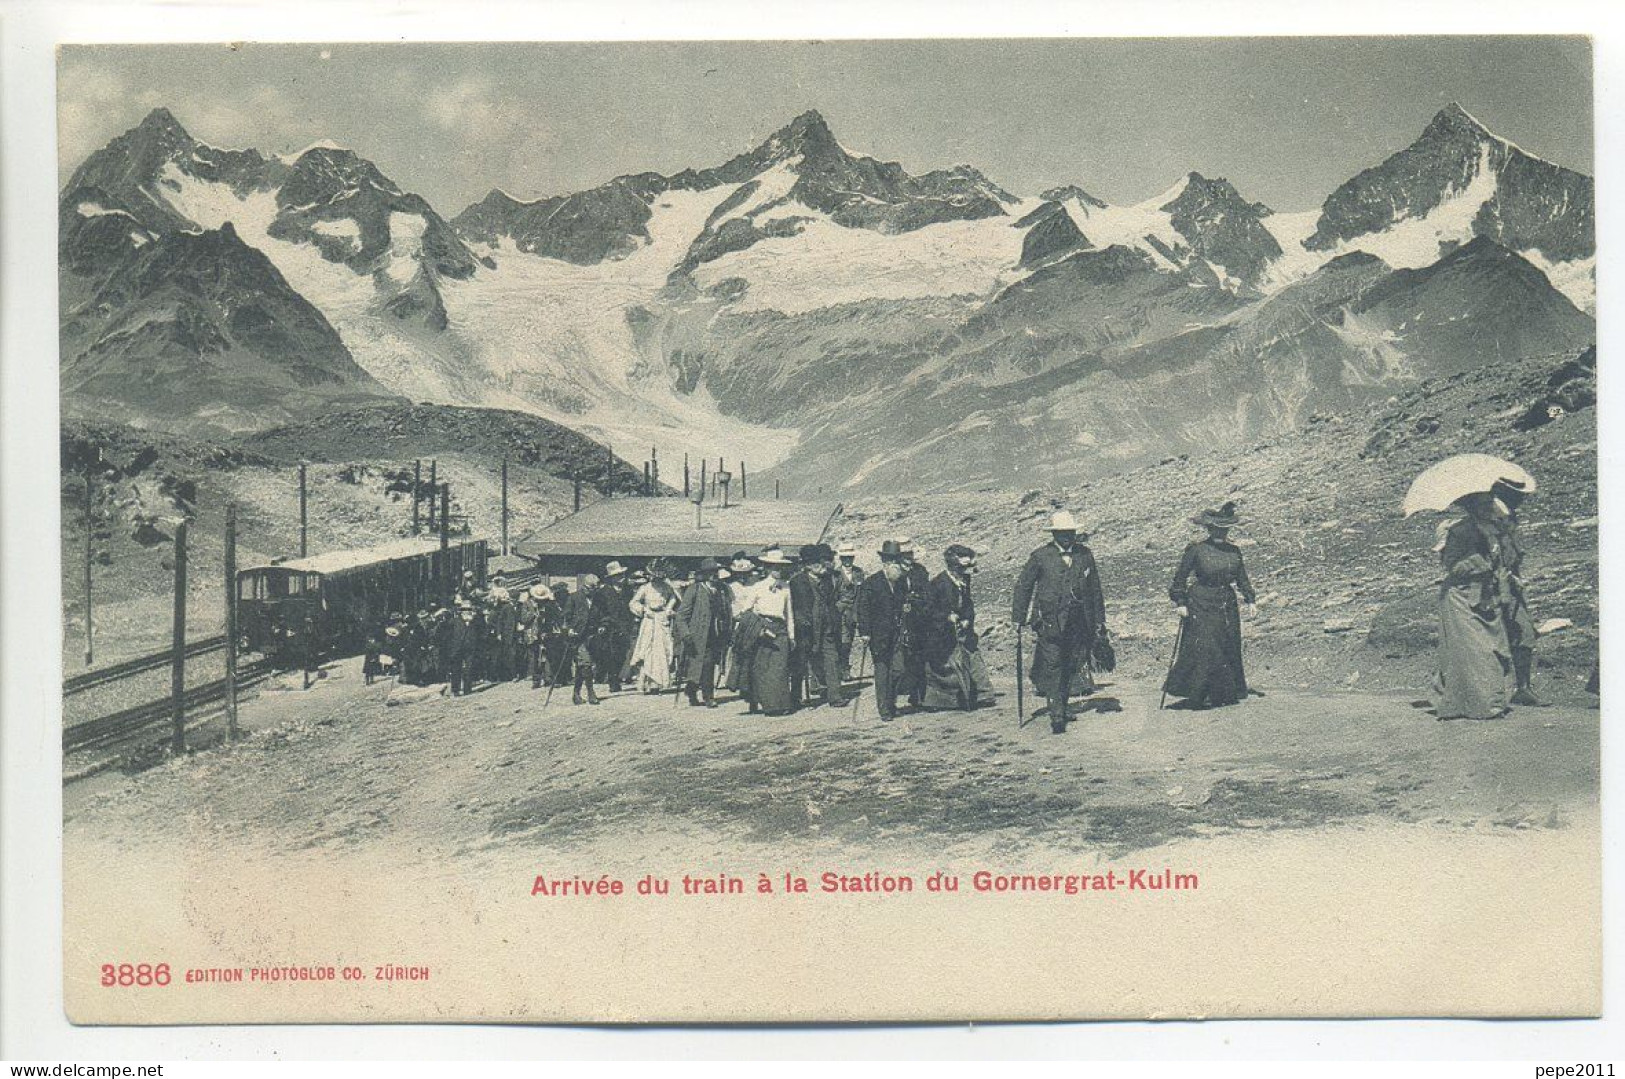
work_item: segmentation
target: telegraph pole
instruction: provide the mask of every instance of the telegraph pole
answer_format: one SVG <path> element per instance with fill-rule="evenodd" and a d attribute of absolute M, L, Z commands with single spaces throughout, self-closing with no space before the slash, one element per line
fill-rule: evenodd
<path fill-rule="evenodd" d="M 307 465 L 302 462 L 299 467 L 300 557 L 305 558 L 308 553 L 307 512 Z"/>
<path fill-rule="evenodd" d="M 185 751 L 185 639 L 186 617 L 187 543 L 187 524 L 183 519 L 176 527 L 174 539 L 174 597 L 172 622 L 171 685 L 172 750 L 177 756 Z"/>
<path fill-rule="evenodd" d="M 431 460 L 430 469 L 430 492 L 428 516 L 428 526 L 432 532 L 435 528 L 436 506 L 436 498 L 439 488 L 437 481 L 437 460 Z"/>
<path fill-rule="evenodd" d="M 225 543 L 225 624 L 226 636 L 225 669 L 226 714 L 228 739 L 236 739 L 238 735 L 237 689 L 236 685 L 238 640 L 236 567 L 237 507 L 235 502 L 229 502 L 227 508 Z"/>
<path fill-rule="evenodd" d="M 508 459 L 505 455 L 502 461 L 501 478 L 502 487 L 501 492 L 501 549 L 504 556 L 508 555 L 509 551 L 509 490 Z"/>
<path fill-rule="evenodd" d="M 94 480 L 95 460 L 86 463 L 85 476 L 85 501 L 84 505 L 85 519 L 84 583 L 85 641 L 84 663 L 87 668 L 93 663 L 93 627 L 92 568 L 94 556 L 94 539 L 97 528 L 94 512 Z M 99 460 L 99 450 L 95 455 Z"/>
<path fill-rule="evenodd" d="M 742 458 L 739 465 L 740 498 L 742 501 L 747 497 L 746 476 L 746 468 L 745 463 Z"/>
<path fill-rule="evenodd" d="M 417 459 L 414 464 L 414 476 L 412 490 L 412 533 L 415 537 L 420 534 L 421 471 L 421 459 Z"/>

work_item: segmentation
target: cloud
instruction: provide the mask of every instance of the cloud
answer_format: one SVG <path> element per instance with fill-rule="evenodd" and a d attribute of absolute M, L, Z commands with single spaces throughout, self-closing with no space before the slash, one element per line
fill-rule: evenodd
<path fill-rule="evenodd" d="M 313 140 L 298 124 L 300 111 L 287 91 L 275 85 L 259 84 L 236 95 L 186 93 L 169 86 L 137 82 L 98 52 L 80 58 L 65 52 L 61 63 L 58 86 L 58 165 L 66 172 L 76 168 L 85 158 L 137 123 L 154 108 L 166 106 L 196 139 L 225 149 Z"/>
<path fill-rule="evenodd" d="M 549 140 L 550 135 L 530 111 L 514 106 L 512 95 L 502 93 L 488 76 L 470 75 L 428 87 L 422 102 L 428 121 L 441 131 L 472 143 L 489 147 L 524 141 Z"/>

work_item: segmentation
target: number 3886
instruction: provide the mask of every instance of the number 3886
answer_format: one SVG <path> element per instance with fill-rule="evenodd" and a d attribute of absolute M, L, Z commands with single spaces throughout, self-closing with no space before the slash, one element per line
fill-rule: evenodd
<path fill-rule="evenodd" d="M 100 985 L 104 987 L 140 987 L 163 986 L 170 984 L 171 978 L 169 963 L 150 964 L 146 963 L 135 964 L 123 963 L 121 964 L 102 964 Z"/>

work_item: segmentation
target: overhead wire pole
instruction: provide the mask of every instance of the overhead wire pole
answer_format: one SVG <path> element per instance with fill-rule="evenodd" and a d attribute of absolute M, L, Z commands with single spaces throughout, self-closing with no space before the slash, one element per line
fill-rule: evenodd
<path fill-rule="evenodd" d="M 414 537 L 420 534 L 421 469 L 421 459 L 417 459 L 414 463 L 414 475 L 412 490 L 413 497 L 412 502 L 412 533 Z"/>
<path fill-rule="evenodd" d="M 97 531 L 94 510 L 94 477 L 95 461 L 87 461 L 85 472 L 85 542 L 83 576 L 84 596 L 85 640 L 84 663 L 87 668 L 93 664 L 93 624 L 92 569 L 94 554 L 94 538 Z"/>
<path fill-rule="evenodd" d="M 172 624 L 171 687 L 172 751 L 178 755 L 185 751 L 185 639 L 186 617 L 187 543 L 187 524 L 183 519 L 176 527 L 174 541 L 174 598 Z"/>
<path fill-rule="evenodd" d="M 508 459 L 505 455 L 502 461 L 501 476 L 502 485 L 501 492 L 501 549 L 504 556 L 509 555 L 509 486 Z"/>
<path fill-rule="evenodd" d="M 299 467 L 299 502 L 300 536 L 299 552 L 302 559 L 308 556 L 307 503 L 307 465 L 302 462 Z"/>
<path fill-rule="evenodd" d="M 430 467 L 430 490 L 428 520 L 428 526 L 431 530 L 435 530 L 436 504 L 439 488 L 437 480 L 437 460 L 431 460 Z"/>
<path fill-rule="evenodd" d="M 224 560 L 225 590 L 225 681 L 227 732 L 229 740 L 238 737 L 237 717 L 237 688 L 236 683 L 238 638 L 236 565 L 237 507 L 235 502 L 229 502 L 227 508 Z"/>
<path fill-rule="evenodd" d="M 443 602 L 449 603 L 455 592 L 456 584 L 453 580 L 448 551 L 449 545 L 449 481 L 441 485 L 439 492 L 440 497 L 439 528 L 439 546 L 442 571 L 442 588 L 444 595 Z"/>

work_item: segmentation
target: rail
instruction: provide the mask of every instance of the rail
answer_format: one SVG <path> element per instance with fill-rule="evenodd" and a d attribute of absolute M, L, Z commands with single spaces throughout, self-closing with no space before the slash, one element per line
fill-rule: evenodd
<path fill-rule="evenodd" d="M 63 695 L 68 696 L 114 681 L 147 671 L 164 667 L 172 663 L 172 650 L 165 650 L 63 679 Z M 222 649 L 226 643 L 226 636 L 221 634 L 188 643 L 184 651 L 184 657 L 189 659 Z"/>
<path fill-rule="evenodd" d="M 165 698 L 124 709 L 105 716 L 63 727 L 63 748 L 65 753 L 105 747 L 130 737 L 150 726 L 172 722 L 174 697 Z M 195 718 L 203 707 L 225 699 L 227 682 L 224 677 L 189 689 L 183 694 L 184 707 L 188 719 Z M 258 682 L 272 672 L 273 665 L 270 659 L 263 659 L 239 666 L 236 681 L 239 688 Z"/>

